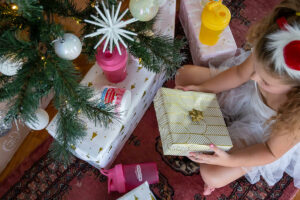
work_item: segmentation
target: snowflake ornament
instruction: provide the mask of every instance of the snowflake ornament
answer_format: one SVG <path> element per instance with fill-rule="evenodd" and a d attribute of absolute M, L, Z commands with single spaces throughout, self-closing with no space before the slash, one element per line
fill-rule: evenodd
<path fill-rule="evenodd" d="M 137 19 L 133 18 L 126 21 L 121 21 L 121 19 L 125 16 L 128 11 L 128 9 L 127 9 L 118 17 L 122 3 L 120 1 L 119 3 L 116 12 L 114 12 L 114 6 L 112 6 L 112 10 L 110 14 L 110 12 L 102 1 L 102 4 L 105 15 L 101 12 L 98 6 L 96 4 L 95 8 L 97 12 L 101 16 L 102 20 L 97 17 L 93 15 L 89 15 L 96 21 L 93 21 L 85 19 L 84 21 L 91 24 L 101 27 L 96 32 L 86 35 L 85 38 L 90 37 L 94 37 L 99 35 L 103 35 L 99 42 L 95 45 L 94 49 L 96 49 L 105 39 L 104 49 L 103 47 L 103 52 L 105 52 L 109 42 L 110 53 L 112 53 L 113 44 L 115 44 L 117 48 L 120 55 L 122 55 L 119 44 L 119 40 L 122 43 L 125 48 L 127 48 L 127 46 L 122 38 L 123 37 L 129 40 L 134 41 L 134 39 L 130 36 L 136 36 L 137 34 L 133 32 L 123 29 L 127 25 L 134 22 L 138 21 Z"/>

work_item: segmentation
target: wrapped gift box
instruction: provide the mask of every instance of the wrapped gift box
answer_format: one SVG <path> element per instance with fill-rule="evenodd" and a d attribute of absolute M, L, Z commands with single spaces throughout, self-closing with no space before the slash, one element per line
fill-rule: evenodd
<path fill-rule="evenodd" d="M 182 0 L 180 5 L 179 18 L 184 29 L 185 34 L 189 41 L 189 45 L 194 65 L 201 65 L 208 66 L 209 60 L 215 57 L 218 57 L 218 60 L 221 61 L 225 59 L 234 55 L 236 51 L 237 47 L 229 26 L 223 31 L 217 44 L 213 46 L 209 46 L 202 44 L 199 40 L 199 36 L 201 24 L 201 16 L 203 5 L 200 0 Z"/>
<path fill-rule="evenodd" d="M 152 101 L 157 90 L 161 87 L 165 80 L 164 73 L 158 74 L 149 71 L 139 64 L 138 59 L 130 56 L 127 68 L 128 75 L 125 80 L 119 83 L 115 84 L 108 82 L 103 73 L 100 67 L 96 64 L 92 67 L 84 78 L 81 83 L 85 85 L 93 87 L 97 90 L 99 90 L 104 86 L 108 85 L 119 88 L 125 88 L 131 91 L 131 105 L 122 123 L 113 123 L 107 128 L 102 127 L 87 119 L 83 119 L 87 125 L 87 135 L 80 141 L 76 144 L 70 144 L 73 150 L 75 156 L 86 161 L 97 168 L 109 168 L 112 163 L 139 122 Z M 170 0 L 160 8 L 160 15 L 154 25 L 155 32 L 174 37 L 175 18 L 176 8 L 176 0 Z M 55 138 L 56 128 L 56 117 L 47 128 L 48 132 Z"/>
<path fill-rule="evenodd" d="M 165 88 L 161 88 L 158 92 L 154 99 L 154 105 L 158 122 L 162 143 L 164 155 L 170 155 L 187 156 L 189 152 L 197 151 L 204 152 L 210 151 L 209 144 L 214 144 L 224 150 L 228 150 L 233 146 L 223 117 L 215 95 L 210 93 L 192 92 L 193 91 L 186 92 L 179 90 Z M 197 114 L 196 118 L 193 117 Z"/>
<path fill-rule="evenodd" d="M 149 185 L 147 181 L 146 182 L 142 184 L 136 188 L 129 192 L 123 196 L 117 199 L 118 200 L 156 200 L 155 196 L 154 196 L 149 187 Z"/>

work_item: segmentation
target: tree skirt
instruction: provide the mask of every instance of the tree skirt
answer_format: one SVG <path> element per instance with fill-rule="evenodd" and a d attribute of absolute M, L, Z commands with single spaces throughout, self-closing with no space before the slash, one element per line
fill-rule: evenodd
<path fill-rule="evenodd" d="M 122 163 L 126 164 L 148 162 L 156 162 L 158 165 L 160 180 L 159 184 L 151 185 L 151 188 L 157 199 L 193 200 L 212 199 L 224 200 L 231 199 L 280 199 L 285 200 L 292 199 L 298 190 L 293 186 L 293 179 L 289 176 L 285 174 L 281 180 L 274 187 L 269 187 L 263 179 L 252 186 L 245 178 L 241 178 L 234 182 L 222 188 L 215 190 L 210 196 L 206 197 L 202 196 L 203 188 L 203 182 L 199 173 L 199 166 L 185 157 L 167 156 L 163 156 L 162 148 L 154 109 L 151 105 L 116 160 L 114 164 Z M 0 199 L 60 199 L 81 200 L 85 199 L 92 200 L 113 200 L 121 195 L 117 193 L 107 194 L 107 178 L 99 173 L 99 171 L 85 162 L 78 159 L 74 158 L 71 165 L 65 168 L 64 166 L 56 163 L 49 157 L 48 148 L 53 139 L 49 139 L 32 153 L 30 157 L 25 160 L 15 172 L 0 184 Z M 267 1 L 259 0 L 225 0 L 223 1 L 231 10 L 233 16 L 230 26 L 239 47 L 244 47 L 245 41 L 245 35 L 251 23 L 259 19 L 279 1 L 277 0 L 271 0 Z M 183 37 L 183 31 L 179 23 L 176 24 L 176 37 Z M 171 80 L 164 85 L 167 87 L 174 87 L 174 81 Z M 190 55 L 188 55 L 187 63 L 191 63 Z M 184 51 L 189 54 L 188 47 Z"/>

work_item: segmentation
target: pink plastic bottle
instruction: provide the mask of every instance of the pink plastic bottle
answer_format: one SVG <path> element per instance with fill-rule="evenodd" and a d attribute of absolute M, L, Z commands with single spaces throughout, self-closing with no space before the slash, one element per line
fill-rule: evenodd
<path fill-rule="evenodd" d="M 128 58 L 128 54 L 126 48 L 122 45 L 120 43 L 120 48 L 122 55 L 120 55 L 116 46 L 110 54 L 109 48 L 104 51 L 106 52 L 103 52 L 104 41 L 97 50 L 96 59 L 98 64 L 102 69 L 106 77 L 109 81 L 113 83 L 117 83 L 123 81 L 126 77 L 127 76 L 126 67 Z"/>
<path fill-rule="evenodd" d="M 140 185 L 146 181 L 150 184 L 154 184 L 159 182 L 159 178 L 158 171 L 156 163 L 151 162 L 151 163 L 132 164 L 126 165 L 119 164 L 114 167 L 114 168 L 107 170 L 102 169 L 100 170 L 102 174 L 108 177 L 108 194 L 112 191 L 116 191 L 120 193 L 125 193 L 135 188 Z"/>

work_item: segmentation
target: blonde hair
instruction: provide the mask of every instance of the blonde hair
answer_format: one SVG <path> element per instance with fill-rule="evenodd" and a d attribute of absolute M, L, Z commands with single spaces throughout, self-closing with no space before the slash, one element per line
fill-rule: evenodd
<path fill-rule="evenodd" d="M 296 12 L 300 12 L 300 0 L 283 0 L 280 4 L 276 6 L 270 14 L 264 18 L 258 23 L 251 27 L 248 33 L 247 39 L 254 47 L 255 55 L 258 61 L 262 63 L 266 71 L 276 78 L 283 80 L 283 83 L 290 84 L 294 86 L 287 95 L 287 102 L 280 106 L 276 116 L 272 117 L 271 120 L 275 120 L 275 122 L 272 126 L 272 133 L 295 133 L 297 129 L 300 132 L 300 80 L 294 79 L 290 77 L 287 73 L 279 74 L 275 69 L 275 64 L 271 59 L 274 52 L 268 50 L 267 46 L 269 41 L 268 36 L 269 35 L 281 29 L 277 26 L 276 20 L 281 17 L 285 17 L 289 25 L 300 24 L 300 17 L 296 15 Z M 298 134 L 294 137 L 300 137 Z"/>

